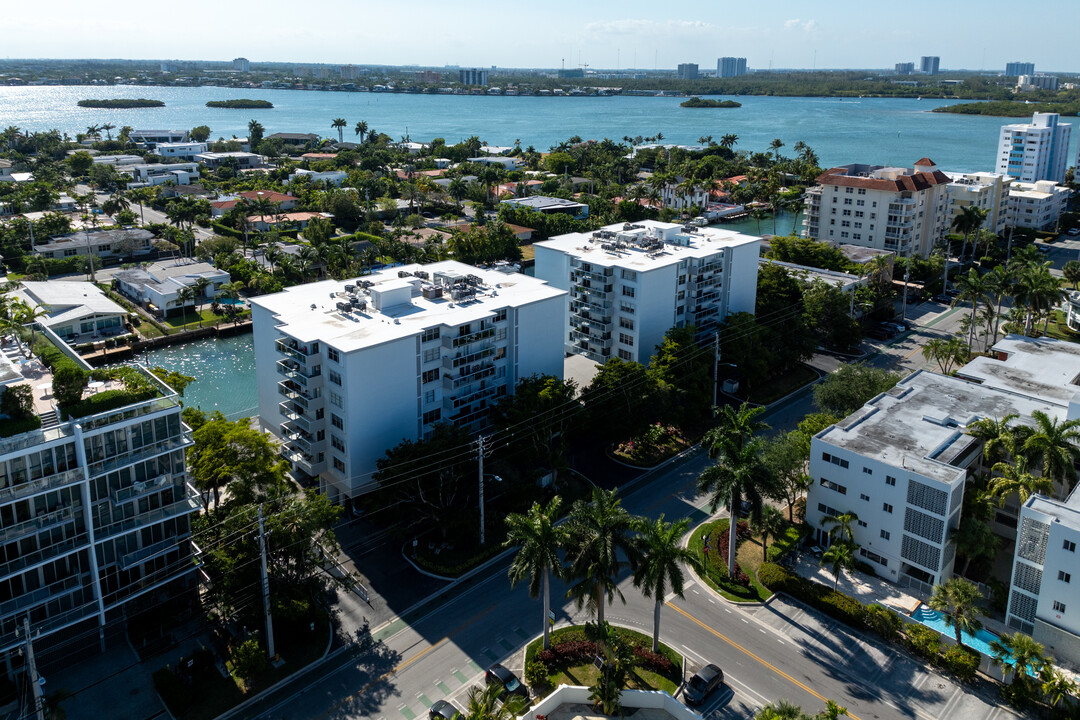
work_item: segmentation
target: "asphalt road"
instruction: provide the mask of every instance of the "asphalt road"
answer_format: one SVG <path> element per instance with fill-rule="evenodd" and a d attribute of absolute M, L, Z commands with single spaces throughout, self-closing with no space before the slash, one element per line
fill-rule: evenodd
<path fill-rule="evenodd" d="M 747 608 L 731 605 L 694 580 L 681 598 L 667 598 L 660 631 L 663 641 L 685 653 L 690 671 L 707 662 L 717 662 L 726 672 L 725 690 L 714 695 L 702 710 L 709 718 L 748 718 L 763 703 L 785 698 L 815 712 L 830 697 L 848 708 L 853 718 L 941 720 L 1010 717 L 1015 716 L 959 687 L 893 649 L 880 646 L 794 604 L 777 601 Z M 446 697 L 462 707 L 469 687 L 482 681 L 482 670 L 496 660 L 521 673 L 524 645 L 541 631 L 541 603 L 528 597 L 525 587 L 509 588 L 503 562 L 483 580 L 452 594 L 450 599 L 408 625 L 398 619 L 377 629 L 376 637 L 385 641 L 376 650 L 356 655 L 347 652 L 327 662 L 312 679 L 286 688 L 270 701 L 261 704 L 248 715 L 269 719 L 378 718 L 382 720 L 412 720 L 425 714 L 432 702 Z M 626 497 L 623 502 L 632 513 L 672 518 L 689 516 L 695 525 L 708 517 L 706 501 L 694 491 L 694 481 L 707 460 L 700 452 Z M 607 619 L 651 633 L 653 605 L 624 579 L 620 587 L 627 602 L 610 605 Z M 556 584 L 551 597 L 560 625 L 584 623 L 589 616 L 564 599 L 564 588 Z"/>

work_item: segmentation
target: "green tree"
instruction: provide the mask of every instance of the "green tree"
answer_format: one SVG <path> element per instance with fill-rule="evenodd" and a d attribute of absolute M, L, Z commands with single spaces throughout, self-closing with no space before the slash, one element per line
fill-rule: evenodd
<path fill-rule="evenodd" d="M 699 561 L 695 553 L 683 545 L 682 538 L 689 528 L 689 518 L 684 518 L 672 523 L 665 522 L 662 514 L 655 522 L 641 518 L 637 524 L 638 535 L 636 541 L 640 555 L 640 562 L 634 575 L 634 585 L 642 590 L 643 596 L 654 599 L 654 626 L 652 651 L 658 654 L 661 612 L 662 607 L 669 592 L 673 592 L 678 597 L 683 598 L 685 582 L 684 564 L 699 569 Z"/>
<path fill-rule="evenodd" d="M 231 661 L 234 672 L 242 679 L 248 680 L 264 670 L 267 665 L 266 653 L 258 639 L 250 638 L 237 645 L 232 654 Z"/>
<path fill-rule="evenodd" d="M 845 417 L 859 409 L 867 402 L 876 396 L 891 389 L 900 379 L 899 374 L 862 363 L 852 364 L 843 362 L 837 369 L 814 387 L 814 398 L 816 405 L 824 411 L 839 417 Z"/>
<path fill-rule="evenodd" d="M 1070 677 L 1059 671 L 1051 663 L 1046 663 L 1039 675 L 1042 691 L 1048 704 L 1052 707 L 1058 707 L 1064 700 L 1066 704 L 1074 705 L 1078 691 L 1078 685 Z"/>
<path fill-rule="evenodd" d="M 822 527 L 828 530 L 828 534 L 831 542 L 837 542 L 854 544 L 854 526 L 858 521 L 858 515 L 851 511 L 837 515 L 828 514 L 824 516 L 821 521 Z"/>
<path fill-rule="evenodd" d="M 1026 435 L 1020 451 L 1035 465 L 1040 466 L 1041 475 L 1066 484 L 1070 491 L 1077 481 L 1075 467 L 1080 458 L 1080 419 L 1061 420 L 1051 417 L 1041 410 L 1035 410 L 1030 414 L 1035 426 Z"/>
<path fill-rule="evenodd" d="M 208 421 L 193 433 L 194 444 L 189 453 L 189 464 L 194 485 L 202 494 L 204 510 L 209 512 L 211 496 L 217 509 L 221 503 L 221 491 L 228 486 L 230 490 L 230 497 L 239 502 L 255 500 L 283 485 L 287 463 L 281 459 L 274 444 L 269 441 L 266 435 L 251 427 L 247 417 L 232 423 L 216 411 Z"/>
<path fill-rule="evenodd" d="M 763 441 L 759 435 L 770 426 L 756 418 L 765 410 L 761 407 L 751 407 L 745 403 L 737 411 L 727 404 L 722 407 L 715 426 L 704 435 L 703 444 L 709 448 L 709 456 L 717 461 L 699 475 L 697 482 L 698 493 L 711 493 L 710 506 L 712 513 L 723 503 L 730 513 L 728 571 L 733 579 L 736 573 L 735 562 L 737 539 L 736 533 L 737 515 L 743 497 L 748 498 L 755 516 L 760 514 L 763 493 L 768 485 L 761 459 Z"/>
<path fill-rule="evenodd" d="M 1015 434 L 1015 428 L 1011 425 L 1018 415 L 1012 412 L 1000 418 L 984 417 L 971 422 L 965 429 L 965 433 L 983 442 L 983 452 L 986 463 L 992 465 L 1004 458 L 1005 452 L 1014 446 Z"/>
<path fill-rule="evenodd" d="M 852 318 L 850 311 L 850 296 L 834 285 L 816 278 L 802 293 L 803 314 L 806 325 L 816 334 L 821 344 L 832 349 L 844 350 L 856 346 L 862 338 L 862 331 L 858 322 Z"/>
<path fill-rule="evenodd" d="M 1062 268 L 1063 277 L 1072 284 L 1074 290 L 1080 289 L 1080 261 L 1076 260 L 1068 260 Z"/>
<path fill-rule="evenodd" d="M 558 553 L 567 543 L 568 537 L 564 527 L 556 525 L 562 502 L 561 497 L 555 496 L 545 507 L 535 502 L 526 514 L 512 513 L 505 520 L 508 530 L 504 547 L 519 547 L 509 568 L 511 587 L 527 577 L 530 597 L 543 596 L 543 649 L 549 649 L 550 578 L 553 574 L 557 579 L 564 574 L 564 567 Z"/>
<path fill-rule="evenodd" d="M 935 584 L 928 606 L 944 615 L 946 624 L 954 629 L 956 644 L 962 646 L 962 632 L 973 634 L 983 626 L 978 618 L 982 614 L 978 603 L 984 598 L 976 585 L 965 578 L 952 577 L 943 584 Z"/>
<path fill-rule="evenodd" d="M 467 696 L 467 702 L 463 720 L 514 720 L 526 712 L 528 703 L 525 699 L 517 695 L 509 695 L 505 702 L 500 701 L 500 697 L 503 692 L 503 687 L 497 683 L 483 686 L 475 685 L 469 689 Z"/>
<path fill-rule="evenodd" d="M 855 566 L 856 559 L 855 554 L 855 544 L 847 541 L 832 543 L 822 556 L 821 562 L 822 566 L 828 565 L 834 575 L 834 592 L 837 588 L 839 578 L 844 570 L 852 570 Z"/>
<path fill-rule="evenodd" d="M 809 489 L 810 478 L 806 471 L 807 467 L 808 451 L 804 454 L 802 438 L 798 431 L 792 431 L 782 435 L 767 439 L 764 444 L 761 457 L 766 474 L 774 480 L 771 484 L 773 492 L 768 496 L 772 499 L 784 501 L 787 505 L 789 522 L 794 522 L 794 507 L 799 497 Z"/>
<path fill-rule="evenodd" d="M 1048 495 L 1053 492 L 1053 482 L 1050 478 L 1036 475 L 1029 471 L 1029 461 L 1025 455 L 1014 457 L 1013 463 L 1002 461 L 994 464 L 992 470 L 996 475 L 991 478 L 989 486 L 991 495 L 998 499 L 999 506 L 1003 506 L 1008 497 L 1016 493 L 1022 506 L 1033 493 Z"/>
<path fill-rule="evenodd" d="M 332 128 L 337 130 L 339 135 L 339 143 L 343 142 L 343 129 L 348 125 L 347 121 L 343 118 L 337 118 L 332 121 L 331 126 Z"/>
<path fill-rule="evenodd" d="M 773 703 L 768 703 L 757 711 L 754 716 L 754 720 L 813 720 L 810 716 L 805 713 L 800 706 L 785 700 L 780 700 Z"/>
<path fill-rule="evenodd" d="M 638 565 L 639 552 L 631 534 L 636 522 L 635 518 L 621 506 L 617 491 L 594 488 L 590 501 L 578 500 L 570 511 L 568 532 L 573 541 L 566 553 L 570 564 L 569 575 L 575 581 L 566 594 L 574 598 L 579 608 L 584 605 L 595 612 L 598 626 L 604 625 L 605 605 L 616 597 L 625 600 L 618 586 L 617 577 L 624 566 L 628 564 L 635 569 Z M 620 558 L 620 551 L 626 558 L 626 562 Z"/>
<path fill-rule="evenodd" d="M 711 354 L 702 352 L 701 347 L 694 342 L 694 327 L 689 326 L 681 328 L 672 328 L 668 330 L 649 363 L 648 370 L 655 381 L 659 392 L 663 399 L 664 414 L 671 422 L 681 425 L 698 423 L 706 419 L 711 411 L 712 384 L 710 377 L 713 361 Z"/>
<path fill-rule="evenodd" d="M 263 139 L 265 130 L 261 123 L 254 119 L 251 119 L 248 124 L 248 146 L 252 152 L 256 152 Z"/>
<path fill-rule="evenodd" d="M 188 306 L 194 302 L 195 297 L 194 290 L 188 286 L 178 289 L 176 296 L 176 302 L 181 308 L 185 327 L 187 324 Z"/>
<path fill-rule="evenodd" d="M 205 142 L 210 137 L 211 129 L 205 125 L 201 125 L 193 128 L 189 131 L 189 136 L 192 142 Z"/>
<path fill-rule="evenodd" d="M 922 353 L 925 359 L 936 362 L 941 373 L 949 374 L 953 366 L 966 363 L 970 356 L 970 350 L 958 335 L 947 339 L 939 338 L 932 338 L 923 345 Z"/>
<path fill-rule="evenodd" d="M 520 466 L 550 471 L 554 484 L 559 482 L 559 474 L 566 466 L 566 445 L 569 426 L 580 419 L 581 407 L 575 400 L 577 390 L 574 380 L 563 380 L 554 376 L 537 374 L 524 378 L 518 382 L 513 394 L 499 399 L 491 414 L 491 422 L 496 432 L 516 433 L 517 446 L 525 453 L 518 460 Z"/>
<path fill-rule="evenodd" d="M 64 363 L 53 369 L 52 394 L 61 408 L 76 404 L 82 399 L 82 395 L 89 381 L 89 374 L 77 366 L 72 362 Z"/>
<path fill-rule="evenodd" d="M 591 382 L 580 394 L 590 430 L 602 443 L 614 442 L 637 436 L 653 419 L 652 409 L 655 405 L 658 389 L 653 375 L 640 363 L 611 358 L 601 366 Z"/>
<path fill-rule="evenodd" d="M 761 536 L 763 562 L 768 560 L 767 550 L 769 538 L 776 538 L 784 532 L 786 525 L 782 513 L 776 508 L 770 505 L 764 505 L 759 516 L 751 519 L 750 528 Z"/>
<path fill-rule="evenodd" d="M 1016 671 L 1011 682 L 1015 685 L 1019 685 L 1023 690 L 1030 692 L 1034 684 L 1033 673 L 1036 677 L 1049 662 L 1043 645 L 1024 633 L 1016 632 L 1010 635 L 1001 636 L 989 644 L 992 654 L 991 662 L 996 666 Z"/>
<path fill-rule="evenodd" d="M 87 174 L 93 164 L 93 157 L 86 150 L 81 150 L 74 153 L 67 158 L 68 165 L 71 171 L 72 175 L 78 176 L 82 176 Z"/>
<path fill-rule="evenodd" d="M 965 262 L 966 251 L 969 239 L 978 232 L 987 215 L 988 211 L 972 204 L 961 208 L 960 212 L 952 219 L 951 228 L 964 234 L 964 244 L 959 259 L 961 263 Z"/>
<path fill-rule="evenodd" d="M 953 303 L 955 305 L 964 302 L 971 302 L 971 312 L 969 320 L 968 337 L 967 345 L 970 352 L 974 352 L 974 344 L 976 324 L 976 316 L 980 303 L 992 308 L 993 298 L 990 286 L 975 268 L 971 268 L 966 276 L 962 274 L 954 280 L 954 286 L 960 291 Z"/>

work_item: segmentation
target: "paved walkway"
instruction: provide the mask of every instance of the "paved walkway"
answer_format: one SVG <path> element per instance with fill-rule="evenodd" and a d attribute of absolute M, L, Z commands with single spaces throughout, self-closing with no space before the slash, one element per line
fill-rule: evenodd
<path fill-rule="evenodd" d="M 905 615 L 910 615 L 923 601 L 908 590 L 885 580 L 857 572 L 843 571 L 836 589 L 841 592 L 858 600 L 865 605 L 876 603 L 886 606 Z M 805 553 L 794 569 L 800 576 L 813 580 L 832 588 L 836 578 L 828 568 L 820 565 L 818 560 Z"/>

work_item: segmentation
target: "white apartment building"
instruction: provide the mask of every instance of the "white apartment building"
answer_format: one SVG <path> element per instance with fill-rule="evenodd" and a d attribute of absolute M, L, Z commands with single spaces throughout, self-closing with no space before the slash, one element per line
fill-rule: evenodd
<path fill-rule="evenodd" d="M 954 219 L 967 207 L 974 206 L 986 211 L 986 216 L 981 229 L 996 233 L 1002 232 L 1008 224 L 1009 212 L 1009 191 L 1014 181 L 1012 177 L 998 173 L 983 172 L 963 173 L 945 171 L 951 182 L 946 186 L 950 209 L 948 223 L 950 227 Z"/>
<path fill-rule="evenodd" d="M 686 189 L 681 187 L 686 178 L 680 177 L 673 182 L 665 184 L 661 190 L 661 201 L 665 207 L 681 210 L 692 207 L 705 208 L 711 201 L 708 189 L 703 185 L 695 185 Z"/>
<path fill-rule="evenodd" d="M 1024 182 L 1048 180 L 1063 184 L 1068 160 L 1068 152 L 1071 133 L 1071 124 L 1061 123 L 1059 113 L 1043 113 L 1035 112 L 1031 123 L 1006 124 L 1001 130 L 995 170 Z"/>
<path fill-rule="evenodd" d="M 200 180 L 199 166 L 197 162 L 165 164 L 161 163 L 132 165 L 121 168 L 122 171 L 130 174 L 135 182 L 129 183 L 128 187 L 137 187 L 161 185 L 171 181 L 177 185 L 188 185 Z"/>
<path fill-rule="evenodd" d="M 164 143 L 185 143 L 189 141 L 189 136 L 188 131 L 182 130 L 143 130 L 132 130 L 129 134 L 130 141 L 137 144 L 143 144 L 152 150 L 159 144 Z"/>
<path fill-rule="evenodd" d="M 648 220 L 635 224 L 614 224 L 590 233 L 571 233 L 534 244 L 536 255 L 536 277 L 568 292 L 560 316 L 566 353 L 581 354 L 601 364 L 612 356 L 647 364 L 666 331 L 673 327 L 694 326 L 699 340 L 711 335 L 731 312 L 754 312 L 760 238 L 731 232 Z"/>
<path fill-rule="evenodd" d="M 1044 90 L 1055 91 L 1058 89 L 1059 79 L 1057 76 L 1042 74 L 1026 74 L 1018 77 L 1016 89 L 1020 91 L 1025 91 Z"/>
<path fill-rule="evenodd" d="M 449 422 L 479 430 L 487 422 L 488 409 L 502 396 L 512 394 L 519 380 L 538 373 L 562 377 L 564 292 L 539 279 L 449 261 L 391 269 L 353 280 L 311 283 L 251 300 L 261 425 L 283 439 L 284 453 L 295 471 L 320 478 L 320 488 L 336 500 L 370 491 L 377 460 L 403 440 L 421 441 L 437 422 Z"/>
<path fill-rule="evenodd" d="M 209 144 L 205 142 L 186 142 L 184 143 L 159 143 L 155 149 L 155 154 L 159 155 L 165 158 L 175 159 L 192 160 L 197 155 L 209 151 Z"/>
<path fill-rule="evenodd" d="M 1065 209 L 1072 192 L 1069 187 L 1050 181 L 1039 181 L 1032 183 L 1017 182 L 1010 185 L 1008 201 L 1008 225 L 1039 230 L 1052 229 Z"/>
<path fill-rule="evenodd" d="M 837 244 L 849 244 L 894 252 L 901 256 L 913 255 L 928 257 L 933 248 L 945 239 L 950 219 L 949 199 L 947 187 L 951 179 L 928 158 L 920 158 L 912 169 L 854 164 L 829 169 L 817 178 L 818 185 L 806 191 L 803 227 L 804 236 Z"/>
<path fill-rule="evenodd" d="M 21 665 L 23 619 L 29 618 L 39 662 L 56 661 L 86 648 L 101 647 L 118 638 L 126 620 L 141 604 L 179 598 L 195 589 L 190 516 L 201 508 L 188 483 L 184 452 L 192 443 L 191 432 L 182 424 L 179 396 L 148 372 L 134 366 L 155 396 L 100 414 L 59 421 L 50 394 L 35 390 L 35 413 L 42 419 L 42 428 L 0 439 L 0 651 L 4 654 L 8 670 Z M 0 373 L 7 387 L 24 383 L 39 388 L 42 376 L 20 377 L 24 370 L 0 354 Z"/>

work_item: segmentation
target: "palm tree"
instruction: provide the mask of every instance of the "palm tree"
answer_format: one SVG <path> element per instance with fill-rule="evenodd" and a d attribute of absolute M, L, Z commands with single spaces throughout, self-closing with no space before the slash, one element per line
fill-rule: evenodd
<path fill-rule="evenodd" d="M 355 126 L 354 130 L 356 135 L 360 137 L 362 143 L 363 141 L 368 129 L 368 124 L 364 121 L 358 121 Z"/>
<path fill-rule="evenodd" d="M 831 543 L 835 542 L 854 543 L 854 526 L 859 519 L 856 513 L 850 511 L 836 515 L 827 515 L 822 518 L 821 522 L 822 528 L 828 528 L 828 535 Z"/>
<path fill-rule="evenodd" d="M 527 710 L 527 701 L 519 695 L 509 695 L 504 703 L 499 701 L 504 689 L 499 683 L 484 686 L 474 685 L 468 692 L 468 699 L 464 716 L 464 720 L 514 720 Z"/>
<path fill-rule="evenodd" d="M 974 334 L 976 323 L 976 313 L 981 302 L 989 306 L 993 303 L 993 298 L 987 284 L 979 274 L 975 268 L 971 268 L 967 276 L 961 275 L 954 281 L 954 285 L 958 288 L 959 292 L 952 305 L 964 302 L 971 302 L 971 312 L 968 333 L 968 349 L 973 353 Z"/>
<path fill-rule="evenodd" d="M 512 513 L 505 519 L 508 530 L 504 547 L 520 546 L 508 570 L 512 587 L 527 577 L 529 582 L 529 595 L 535 599 L 542 591 L 543 601 L 543 649 L 549 649 L 550 576 L 562 577 L 564 570 L 558 551 L 566 544 L 567 536 L 564 527 L 555 525 L 562 503 L 562 497 L 555 495 L 545 508 L 534 502 L 527 514 Z"/>
<path fill-rule="evenodd" d="M 332 121 L 331 126 L 332 128 L 337 129 L 339 136 L 339 143 L 343 141 L 343 130 L 347 125 L 347 121 L 343 118 L 337 118 Z"/>
<path fill-rule="evenodd" d="M 1025 455 L 1014 456 L 1014 463 L 1001 461 L 993 464 L 992 471 L 998 475 L 990 480 L 989 487 L 990 494 L 998 499 L 999 506 L 1004 506 L 1006 499 L 1014 493 L 1018 495 L 1021 506 L 1034 493 L 1049 495 L 1053 492 L 1053 481 L 1047 477 L 1033 475 L 1028 469 L 1029 460 Z"/>
<path fill-rule="evenodd" d="M 1072 488 L 1076 479 L 1074 467 L 1080 456 L 1080 419 L 1075 419 L 1060 421 L 1056 418 L 1051 418 L 1043 410 L 1034 410 L 1031 415 L 1035 425 L 1024 441 L 1020 451 L 1033 463 L 1041 465 L 1041 475 L 1060 482 L 1068 481 L 1068 490 Z"/>
<path fill-rule="evenodd" d="M 821 560 L 821 565 L 831 565 L 831 569 L 835 577 L 834 584 L 834 592 L 838 585 L 838 581 L 841 574 L 845 569 L 849 570 L 855 567 L 855 543 L 847 541 L 834 542 L 824 553 Z"/>
<path fill-rule="evenodd" d="M 943 374 L 949 374 L 953 364 L 967 361 L 970 354 L 962 339 L 958 337 L 952 337 L 948 339 L 940 338 L 933 338 L 925 342 L 922 351 L 924 358 L 935 361 Z"/>
<path fill-rule="evenodd" d="M 634 585 L 642 590 L 644 597 L 654 599 L 654 611 L 653 652 L 659 652 L 659 632 L 662 606 L 668 593 L 673 592 L 682 599 L 685 584 L 684 563 L 696 568 L 700 565 L 697 555 L 681 543 L 689 525 L 689 518 L 684 518 L 672 523 L 665 522 L 662 514 L 657 520 L 651 522 L 643 519 L 638 524 L 638 544 L 641 560 L 634 577 Z"/>
<path fill-rule="evenodd" d="M 1057 707 L 1063 700 L 1075 698 L 1078 691 L 1078 685 L 1072 679 L 1060 672 L 1052 664 L 1046 663 L 1039 675 L 1041 689 L 1051 707 Z"/>
<path fill-rule="evenodd" d="M 110 123 L 106 123 L 100 126 L 100 130 L 103 130 L 107 132 L 107 138 L 111 143 L 111 130 L 116 128 L 115 124 Z"/>
<path fill-rule="evenodd" d="M 954 576 L 943 584 L 935 585 L 928 606 L 944 615 L 946 624 L 954 629 L 957 646 L 962 646 L 962 632 L 973 634 L 983 626 L 978 618 L 982 613 L 978 603 L 984 599 L 977 586 L 965 578 Z"/>
<path fill-rule="evenodd" d="M 628 562 L 635 569 L 638 564 L 638 554 L 636 546 L 629 534 L 634 527 L 635 519 L 621 504 L 616 490 L 607 491 L 595 487 L 589 501 L 577 500 L 570 513 L 568 533 L 575 543 L 566 551 L 570 562 L 569 576 L 577 580 L 566 593 L 575 599 L 579 608 L 585 605 L 596 612 L 597 624 L 603 626 L 605 605 L 616 597 L 625 600 L 616 582 L 617 575 Z M 620 560 L 620 551 L 628 560 Z"/>
<path fill-rule="evenodd" d="M 719 144 L 722 148 L 731 149 L 737 144 L 739 137 L 737 134 L 726 134 L 722 136 Z"/>
<path fill-rule="evenodd" d="M 744 402 L 737 411 L 726 405 L 720 411 L 717 425 L 706 433 L 702 443 L 708 446 L 710 457 L 718 461 L 699 475 L 697 485 L 698 493 L 711 493 L 711 511 L 715 512 L 721 504 L 725 504 L 730 513 L 728 569 L 731 577 L 735 577 L 735 560 L 737 540 L 737 513 L 744 495 L 751 502 L 755 516 L 760 514 L 762 491 L 761 486 L 766 478 L 760 458 L 763 442 L 758 434 L 770 427 L 756 418 L 764 412 L 764 407 L 751 407 Z"/>
<path fill-rule="evenodd" d="M 37 320 L 42 317 L 46 316 L 50 313 L 46 308 L 38 305 L 31 305 L 25 302 L 17 301 L 11 305 L 15 321 L 18 325 L 23 326 L 29 325 L 31 333 L 27 356 L 29 357 L 35 343 L 36 337 Z"/>
<path fill-rule="evenodd" d="M 969 205 L 962 208 L 960 212 L 953 219 L 951 225 L 952 228 L 964 234 L 964 243 L 959 260 L 962 264 L 966 255 L 967 246 L 969 238 L 979 230 L 987 215 L 988 211 L 973 205 Z"/>
<path fill-rule="evenodd" d="M 752 520 L 751 529 L 758 533 L 761 537 L 763 553 L 763 561 L 768 561 L 767 544 L 770 537 L 775 539 L 784 532 L 786 525 L 782 512 L 774 506 L 764 504 L 760 516 Z"/>
<path fill-rule="evenodd" d="M 755 714 L 753 720 L 811 720 L 810 716 L 805 713 L 800 706 L 785 700 L 781 700 L 774 703 L 767 704 L 758 710 Z"/>
<path fill-rule="evenodd" d="M 461 201 L 467 194 L 468 190 L 466 182 L 460 177 L 456 177 L 451 179 L 447 187 L 448 194 L 455 200 L 456 208 L 460 213 L 461 205 Z"/>
<path fill-rule="evenodd" d="M 774 152 L 775 160 L 778 164 L 780 161 L 780 156 L 779 152 L 780 148 L 784 147 L 784 143 L 778 138 L 775 139 L 770 142 L 770 149 Z"/>
<path fill-rule="evenodd" d="M 142 188 L 135 188 L 128 191 L 128 196 L 139 205 L 140 211 L 140 224 L 145 224 L 144 205 L 153 200 L 153 191 L 147 186 Z"/>
<path fill-rule="evenodd" d="M 1038 675 L 1048 663 L 1050 659 L 1046 657 L 1044 646 L 1036 641 L 1030 636 L 1020 632 L 1016 632 L 1010 635 L 1001 636 L 990 643 L 990 648 L 993 655 L 991 661 L 995 666 L 1004 668 L 1009 665 L 1016 671 L 1012 683 L 1019 683 L 1028 688 L 1032 682 L 1030 673 Z"/>
<path fill-rule="evenodd" d="M 206 295 L 206 290 L 211 284 L 210 280 L 204 277 L 200 277 L 195 280 L 192 286 L 199 316 L 200 328 L 202 325 L 202 318 L 201 311 L 205 303 Z"/>
<path fill-rule="evenodd" d="M 1076 260 L 1070 260 L 1062 267 L 1062 274 L 1065 279 L 1072 284 L 1074 290 L 1077 290 L 1080 285 L 1080 261 Z"/>
<path fill-rule="evenodd" d="M 986 463 L 991 465 L 1001 460 L 1004 455 L 1003 451 L 1012 447 L 1013 432 L 1012 421 L 1017 418 L 1018 414 L 1012 413 L 997 419 L 988 417 L 979 419 L 969 424 L 965 429 L 965 433 L 971 436 L 983 441 L 983 452 Z"/>
<path fill-rule="evenodd" d="M 186 327 L 187 308 L 189 303 L 191 303 L 194 299 L 194 290 L 190 287 L 186 286 L 177 291 L 177 298 L 176 302 L 181 306 L 184 320 L 184 324 Z"/>

